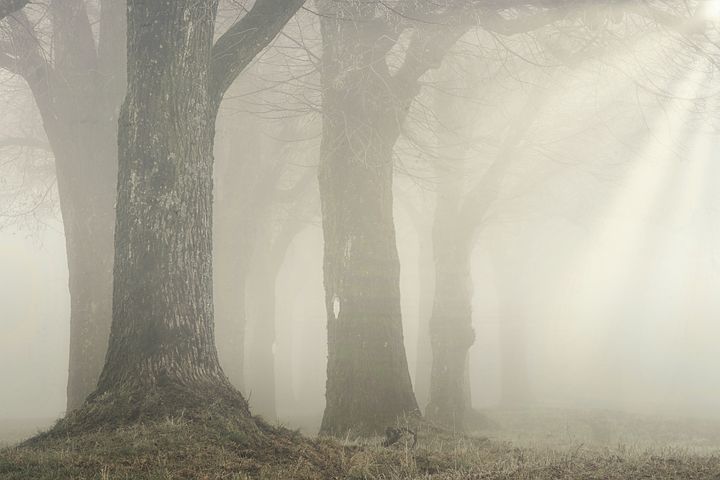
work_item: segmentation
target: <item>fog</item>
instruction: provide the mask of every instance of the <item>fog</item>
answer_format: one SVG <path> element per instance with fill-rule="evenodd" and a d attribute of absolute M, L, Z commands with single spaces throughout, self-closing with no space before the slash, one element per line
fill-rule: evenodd
<path fill-rule="evenodd" d="M 667 31 L 633 25 L 615 28 L 603 51 L 566 64 L 551 55 L 553 34 L 499 40 L 485 33 L 467 34 L 436 69 L 423 76 L 422 89 L 410 107 L 393 152 L 393 219 L 399 258 L 403 340 L 411 379 L 421 411 L 429 403 L 430 319 L 434 292 L 433 224 L 443 198 L 458 205 L 476 205 L 444 234 L 462 232 L 470 218 L 478 227 L 471 236 L 472 326 L 476 335 L 468 356 L 471 405 L 478 410 L 529 407 L 612 411 L 669 418 L 720 418 L 720 295 L 720 259 L 717 246 L 720 211 L 717 70 L 710 58 L 669 40 Z M 323 233 L 317 177 L 323 130 L 319 77 L 312 64 L 320 53 L 319 27 L 312 14 L 305 11 L 229 90 L 220 111 L 215 142 L 214 281 L 217 343 L 223 368 L 256 413 L 287 426 L 317 433 L 325 409 L 328 341 L 326 300 L 323 281 Z M 66 412 L 71 311 L 66 243 L 51 153 L 42 148 L 8 140 L 0 149 L 0 420 L 60 418 Z M 47 143 L 38 111 L 20 80 L 7 73 L 0 83 L 5 112 L 0 122 L 0 140 L 25 138 Z M 392 58 L 407 49 L 409 39 L 400 40 L 391 52 L 390 71 L 400 68 Z M 302 52 L 292 50 L 299 31 L 304 33 Z"/>

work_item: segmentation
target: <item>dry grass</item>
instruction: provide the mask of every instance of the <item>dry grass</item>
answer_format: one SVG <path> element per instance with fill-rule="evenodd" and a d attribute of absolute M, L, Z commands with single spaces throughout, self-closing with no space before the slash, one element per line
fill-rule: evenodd
<path fill-rule="evenodd" d="M 175 418 L 164 421 L 10 448 L 0 452 L 0 478 L 4 480 L 83 479 L 233 479 L 257 478 L 278 479 L 615 479 L 653 478 L 696 479 L 720 478 L 720 459 L 715 454 L 720 446 L 716 425 L 707 422 L 687 423 L 611 414 L 606 412 L 568 412 L 548 410 L 490 412 L 496 426 L 471 437 L 442 432 L 424 425 L 417 426 L 419 438 L 416 449 L 403 442 L 391 448 L 382 447 L 379 439 L 358 442 L 308 439 L 284 429 L 270 429 L 272 441 L 257 443 L 239 431 L 222 424 L 201 425 Z"/>

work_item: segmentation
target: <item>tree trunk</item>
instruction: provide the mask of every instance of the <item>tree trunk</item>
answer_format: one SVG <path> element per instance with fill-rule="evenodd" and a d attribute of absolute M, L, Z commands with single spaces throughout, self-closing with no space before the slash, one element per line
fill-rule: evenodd
<path fill-rule="evenodd" d="M 430 420 L 459 430 L 463 430 L 466 411 L 469 407 L 469 385 L 467 385 L 467 361 L 469 349 L 473 344 L 475 336 L 472 324 L 472 281 L 470 267 L 470 249 L 462 242 L 454 242 L 442 236 L 450 232 L 436 233 L 435 254 L 436 282 L 433 312 L 430 323 L 430 330 L 433 358 L 430 391 L 430 401 L 425 413 Z"/>
<path fill-rule="evenodd" d="M 116 184 L 115 151 L 115 129 L 111 127 L 101 130 L 100 126 L 95 126 L 72 142 L 72 148 L 56 148 L 57 174 L 65 234 L 69 276 L 69 287 L 71 302 L 69 365 L 67 391 L 67 410 L 71 411 L 79 407 L 95 388 L 105 359 L 111 320 L 114 208 Z M 71 135 L 63 138 L 62 143 L 67 145 Z"/>
<path fill-rule="evenodd" d="M 170 1 L 128 2 L 128 92 L 121 114 L 119 133 L 119 166 L 113 297 L 113 319 L 107 358 L 96 392 L 91 398 L 90 407 L 103 404 L 109 407 L 96 413 L 130 420 L 144 415 L 162 416 L 185 409 L 201 408 L 211 401 L 228 400 L 245 415 L 250 415 L 245 402 L 232 388 L 220 367 L 214 341 L 212 281 L 212 147 L 215 113 L 208 94 L 208 70 L 217 2 Z"/>
<path fill-rule="evenodd" d="M 351 430 L 357 434 L 378 433 L 396 422 L 398 417 L 417 412 L 417 406 L 410 379 L 403 340 L 400 301 L 399 276 L 400 270 L 393 219 L 392 178 L 393 165 L 392 142 L 368 142 L 364 135 L 378 118 L 373 116 L 362 117 L 362 98 L 373 99 L 373 87 L 363 91 L 326 92 L 324 106 L 325 115 L 319 179 L 323 219 L 325 300 L 328 318 L 328 364 L 326 394 L 326 407 L 321 428 L 322 433 L 344 434 Z M 347 100 L 350 95 L 356 102 Z"/>
<path fill-rule="evenodd" d="M 472 325 L 472 300 L 473 292 L 471 272 L 471 259 L 472 249 L 467 230 L 461 220 L 462 173 L 457 167 L 446 171 L 439 169 L 439 180 L 433 229 L 433 242 L 435 266 L 435 288 L 433 308 L 430 323 L 430 331 L 432 351 L 432 367 L 430 381 L 430 401 L 425 412 L 428 419 L 458 430 L 463 430 L 466 411 L 470 406 L 470 392 L 468 382 L 468 356 L 475 337 Z"/>
<path fill-rule="evenodd" d="M 325 2 L 321 22 L 323 45 L 322 71 L 323 123 L 319 179 L 324 238 L 324 274 L 325 300 L 328 322 L 328 357 L 325 411 L 321 427 L 321 433 L 343 435 L 349 432 L 360 435 L 382 433 L 400 417 L 418 412 L 409 372 L 403 338 L 400 297 L 400 270 L 393 217 L 393 151 L 407 107 L 398 103 L 397 92 L 388 85 L 392 83 L 383 50 L 384 31 L 372 18 L 375 6 L 369 4 Z"/>

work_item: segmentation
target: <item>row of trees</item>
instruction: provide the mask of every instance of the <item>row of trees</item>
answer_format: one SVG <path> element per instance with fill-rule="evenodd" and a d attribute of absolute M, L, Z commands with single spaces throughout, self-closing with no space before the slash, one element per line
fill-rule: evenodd
<path fill-rule="evenodd" d="M 216 201 L 239 205 L 235 217 L 216 222 L 231 230 L 214 249 L 228 252 L 235 261 L 215 265 L 215 289 L 224 296 L 217 311 L 223 372 L 216 350 L 213 286 L 213 148 L 218 115 L 225 92 L 302 6 L 302 0 L 258 0 L 242 18 L 217 35 L 219 1 L 52 0 L 47 15 L 22 1 L 2 0 L 0 6 L 6 37 L 0 44 L 0 66 L 23 77 L 33 93 L 55 161 L 68 256 L 72 305 L 68 408 L 96 422 L 164 414 L 180 407 L 194 409 L 219 398 L 244 416 L 248 414 L 245 401 L 231 386 L 243 388 L 244 285 L 252 254 L 268 256 L 253 288 L 267 329 L 259 333 L 259 365 L 272 365 L 274 281 L 285 250 L 300 226 L 290 220 L 259 242 L 256 235 L 268 206 L 279 194 L 301 209 L 311 176 L 301 171 L 288 186 L 277 186 L 287 162 L 285 153 L 276 151 L 257 175 L 248 175 L 247 164 L 228 165 L 218 179 Z M 552 50 L 557 65 L 576 60 L 572 52 L 598 49 L 597 25 L 621 21 L 615 1 L 602 10 L 579 1 L 560 7 L 551 1 L 519 2 L 342 2 L 319 0 L 314 5 L 320 27 L 322 53 L 307 55 L 317 62 L 322 123 L 318 175 L 324 245 L 324 279 L 328 332 L 326 404 L 321 431 L 332 434 L 381 432 L 400 416 L 419 414 L 404 347 L 400 303 L 400 269 L 393 217 L 394 151 L 429 72 L 435 70 L 468 32 L 507 36 L 552 28 L 587 34 L 588 42 L 554 42 Z M 428 328 L 433 360 L 429 378 L 427 418 L 461 428 L 469 409 L 467 353 L 473 343 L 470 258 L 483 217 L 497 197 L 498 185 L 539 111 L 549 102 L 541 81 L 500 141 L 492 165 L 463 197 L 461 165 L 440 163 L 432 240 L 435 269 L 433 306 Z M 436 110 L 444 125 L 464 125 L 468 114 L 453 99 L 439 95 Z M 668 10 L 631 3 L 625 9 L 634 18 L 670 23 Z M 445 157 L 463 157 L 444 136 L 441 128 L 437 142 Z M 470 78 L 463 89 L 480 88 Z M 287 121 L 285 136 L 298 127 Z"/>

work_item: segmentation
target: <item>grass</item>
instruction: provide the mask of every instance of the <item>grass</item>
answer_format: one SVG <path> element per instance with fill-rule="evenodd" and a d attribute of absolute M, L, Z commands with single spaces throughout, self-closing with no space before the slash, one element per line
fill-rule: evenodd
<path fill-rule="evenodd" d="M 418 425 L 418 446 L 413 450 L 405 441 L 389 448 L 381 446 L 381 439 L 358 441 L 349 440 L 309 439 L 289 430 L 267 427 L 273 441 L 256 442 L 228 424 L 199 424 L 176 418 L 107 431 L 95 432 L 69 438 L 54 438 L 4 449 L 0 453 L 0 476 L 1 480 L 88 479 L 333 479 L 586 479 L 699 479 L 720 478 L 720 438 L 718 425 L 707 422 L 683 422 L 599 412 L 575 412 L 537 409 L 487 412 L 496 426 L 473 436 L 457 435 Z"/>

